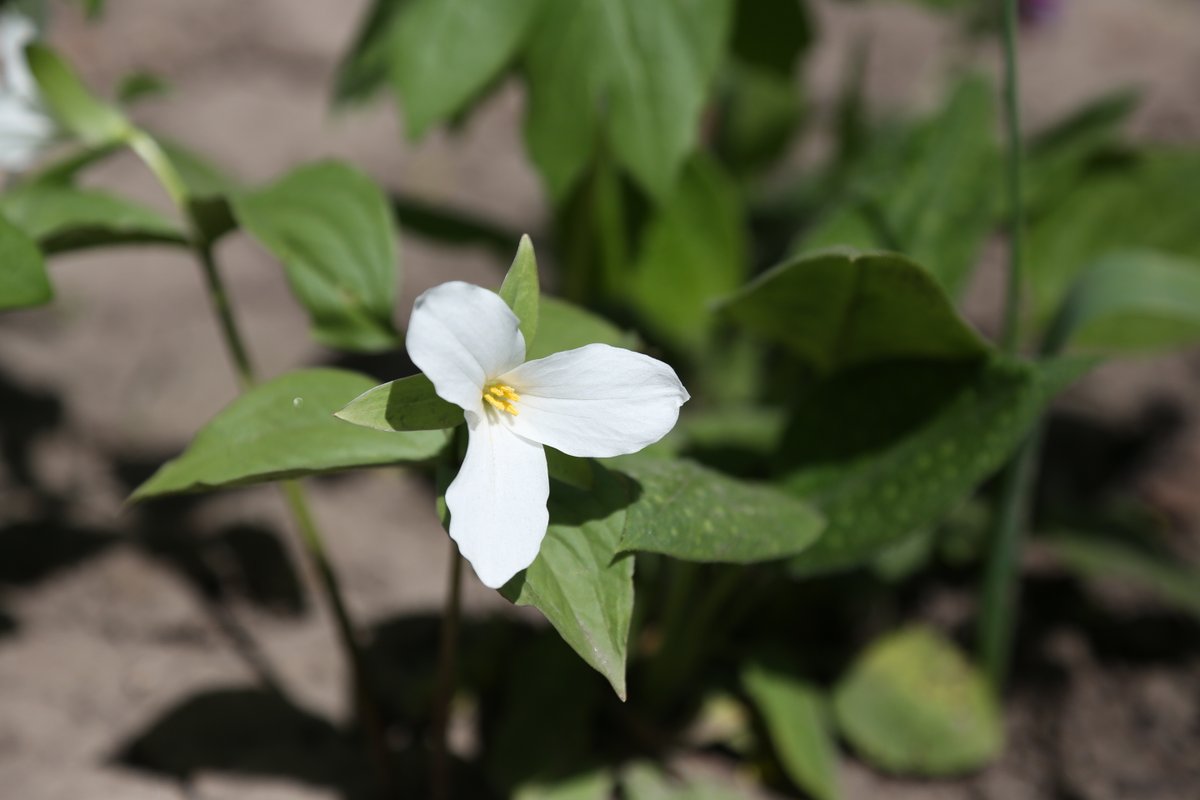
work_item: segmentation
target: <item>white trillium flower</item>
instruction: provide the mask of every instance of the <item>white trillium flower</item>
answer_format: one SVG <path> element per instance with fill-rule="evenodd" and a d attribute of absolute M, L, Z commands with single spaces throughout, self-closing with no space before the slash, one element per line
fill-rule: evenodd
<path fill-rule="evenodd" d="M 45 150 L 55 141 L 58 131 L 55 121 L 43 107 L 37 87 L 26 60 L 24 47 L 38 37 L 36 26 L 27 17 L 11 11 L 0 12 L 0 69 L 3 79 L 0 88 L 0 169 L 19 172 L 31 167 Z"/>
<path fill-rule="evenodd" d="M 516 316 L 497 294 L 466 282 L 449 282 L 424 292 L 415 302 L 406 338 L 408 356 L 430 379 L 439 397 L 464 409 L 469 434 L 468 447 L 460 471 L 445 493 L 451 517 L 449 533 L 484 584 L 497 589 L 535 560 L 548 525 L 549 480 L 544 445 L 576 457 L 611 457 L 635 452 L 663 437 L 676 423 L 681 405 L 690 397 L 671 367 L 646 355 L 603 344 L 593 344 L 526 362 L 526 345 Z"/>

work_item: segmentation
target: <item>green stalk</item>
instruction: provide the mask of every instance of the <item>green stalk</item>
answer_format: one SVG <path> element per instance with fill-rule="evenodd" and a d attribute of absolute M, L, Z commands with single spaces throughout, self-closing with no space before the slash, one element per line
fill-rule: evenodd
<path fill-rule="evenodd" d="M 389 794 L 394 794 L 387 748 L 379 706 L 372 690 L 364 653 L 354 624 L 350 616 L 335 572 L 327 556 L 327 549 L 302 488 L 295 481 L 284 481 L 280 486 L 300 534 L 300 538 L 311 567 L 318 579 L 334 621 L 339 640 L 351 668 L 353 697 L 357 716 L 367 736 L 371 757 L 381 782 Z M 233 312 L 229 296 L 219 272 L 212 245 L 195 215 L 186 184 L 157 142 L 143 131 L 133 131 L 128 140 L 129 146 L 143 161 L 160 182 L 187 222 L 189 244 L 196 256 L 204 277 L 207 294 L 242 390 L 248 390 L 257 383 L 257 377 L 244 339 Z"/>
<path fill-rule="evenodd" d="M 1001 489 L 981 592 L 978 638 L 979 656 L 994 691 L 1002 691 L 1009 667 L 1018 601 L 1020 554 L 1024 530 L 1027 525 L 1031 495 L 1039 452 L 1040 433 L 1036 430 L 1022 444 L 1001 475 Z M 1017 33 L 1017 0 L 1002 0 L 1005 73 L 1004 97 L 1007 126 L 1008 154 L 1007 163 L 1010 251 L 1002 344 L 1007 355 L 1017 355 L 1020 341 L 1020 302 L 1023 272 L 1022 149 L 1020 120 Z"/>

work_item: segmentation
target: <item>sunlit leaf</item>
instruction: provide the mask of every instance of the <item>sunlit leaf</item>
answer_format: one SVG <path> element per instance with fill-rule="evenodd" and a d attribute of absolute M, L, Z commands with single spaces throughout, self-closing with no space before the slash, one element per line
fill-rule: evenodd
<path fill-rule="evenodd" d="M 555 483 L 549 500 L 550 524 L 536 561 L 502 588 L 501 593 L 516 604 L 536 606 L 566 642 L 585 661 L 605 677 L 622 700 L 626 695 L 625 665 L 634 594 L 633 581 L 634 560 L 632 554 L 622 554 L 621 540 L 631 488 L 624 477 L 595 466 L 594 484 L 590 492 Z"/>
<path fill-rule="evenodd" d="M 858 659 L 836 688 L 834 706 L 839 727 L 857 751 L 873 764 L 888 771 L 929 776 L 957 774 L 982 767 L 998 754 L 1004 740 L 1001 716 L 988 684 L 957 648 L 931 630 L 912 627 L 878 640 Z"/>
<path fill-rule="evenodd" d="M 96 98 L 84 84 L 72 68 L 51 49 L 40 43 L 34 43 L 26 46 L 26 57 L 41 94 L 51 112 L 62 126 L 87 145 L 95 146 L 123 140 L 132 132 L 131 125 L 116 108 Z"/>
<path fill-rule="evenodd" d="M 50 301 L 53 296 L 53 290 L 46 272 L 42 255 L 37 246 L 29 237 L 5 218 L 0 215 L 0 272 L 0 310 L 12 309 L 40 305 Z"/>
<path fill-rule="evenodd" d="M 393 221 L 385 196 L 371 180 L 353 168 L 333 161 L 303 166 L 267 186 L 234 195 L 231 205 L 239 223 L 283 264 L 294 291 L 310 314 L 316 339 L 336 348 L 368 351 L 394 348 L 400 343 L 391 318 L 397 287 L 397 257 Z"/>
<path fill-rule="evenodd" d="M 603 318 L 561 299 L 543 295 L 539 306 L 537 335 L 532 343 L 527 343 L 527 361 L 541 358 L 556 352 L 572 349 L 596 342 L 632 349 L 637 347 L 637 339 L 631 334 L 623 331 Z"/>
<path fill-rule="evenodd" d="M 354 424 L 383 431 L 420 431 L 450 428 L 462 423 L 465 417 L 461 408 L 438 397 L 430 380 L 422 373 L 373 387 L 352 400 L 334 414 L 339 418 Z"/>
<path fill-rule="evenodd" d="M 826 371 L 897 358 L 943 359 L 949 361 L 979 359 L 990 350 L 982 338 L 961 318 L 933 277 L 919 266 L 895 254 L 829 251 L 796 258 L 767 272 L 721 304 L 723 312 L 751 332 L 780 343 L 818 369 Z"/>
<path fill-rule="evenodd" d="M 691 561 L 734 563 L 750 563 L 795 555 L 816 542 L 824 524 L 821 516 L 810 506 L 773 487 L 740 481 L 690 462 L 664 459 L 641 459 L 621 463 L 621 470 L 636 480 L 640 488 L 628 513 L 622 544 L 625 549 L 656 552 Z"/>
<path fill-rule="evenodd" d="M 371 378 L 342 370 L 322 368 L 292 372 L 253 388 L 235 400 L 201 429 L 184 453 L 161 468 L 134 492 L 132 499 L 139 500 L 166 494 L 200 491 L 348 469 L 427 460 L 440 453 L 448 439 L 444 431 L 386 433 L 353 425 L 334 418 L 333 413 L 372 385 Z"/>
<path fill-rule="evenodd" d="M 44 252 L 58 252 L 96 246 L 130 243 L 183 243 L 185 239 L 178 225 L 154 211 L 115 195 L 100 191 L 53 183 L 35 182 L 17 187 L 0 195 L 0 212 L 32 238 L 38 241 Z"/>
<path fill-rule="evenodd" d="M 521 332 L 526 343 L 534 341 L 537 330 L 540 299 L 540 293 L 536 258 L 532 243 L 528 236 L 523 236 L 520 241 L 516 255 L 499 290 L 500 296 L 518 317 Z"/>
<path fill-rule="evenodd" d="M 669 775 L 658 766 L 649 762 L 638 762 L 625 768 L 621 773 L 622 797 L 626 800 L 745 800 L 745 793 L 708 775 L 692 776 L 675 774 Z"/>

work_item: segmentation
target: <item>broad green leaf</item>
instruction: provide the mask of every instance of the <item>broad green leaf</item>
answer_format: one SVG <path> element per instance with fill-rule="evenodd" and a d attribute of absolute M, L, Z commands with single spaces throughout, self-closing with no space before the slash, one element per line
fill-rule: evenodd
<path fill-rule="evenodd" d="M 336 412 L 335 416 L 350 423 L 378 430 L 394 432 L 436 430 L 454 427 L 464 421 L 463 410 L 437 396 L 432 384 L 424 374 L 418 374 L 373 387 L 356 397 Z"/>
<path fill-rule="evenodd" d="M 644 459 L 623 462 L 620 468 L 640 484 L 630 507 L 621 544 L 623 549 L 656 552 L 691 561 L 734 563 L 750 563 L 793 556 L 816 542 L 824 523 L 814 508 L 771 486 L 743 482 L 684 460 Z"/>
<path fill-rule="evenodd" d="M 334 418 L 333 413 L 372 385 L 372 380 L 362 375 L 337 369 L 319 368 L 289 373 L 245 392 L 203 427 L 183 454 L 163 466 L 131 496 L 136 501 L 160 495 L 208 490 L 349 469 L 427 460 L 440 453 L 448 440 L 444 431 L 382 432 L 352 425 Z"/>
<path fill-rule="evenodd" d="M 742 685 L 763 718 L 775 752 L 785 771 L 794 784 L 817 800 L 834 800 L 841 796 L 837 781 L 837 763 L 836 748 L 831 735 L 825 697 L 816 687 L 796 677 L 792 670 L 773 659 L 752 661 L 742 668 Z"/>
<path fill-rule="evenodd" d="M 959 317 L 948 298 L 931 275 L 917 265 L 895 254 L 831 251 L 795 258 L 764 274 L 721 304 L 724 313 L 751 332 L 778 342 L 822 372 L 898 358 L 969 360 L 984 357 L 990 349 L 983 339 Z"/>
<path fill-rule="evenodd" d="M 39 305 L 49 302 L 53 296 L 53 290 L 46 272 L 42 255 L 37 246 L 29 237 L 5 218 L 0 215 L 0 272 L 0 310 L 20 308 Z"/>
<path fill-rule="evenodd" d="M 647 762 L 639 762 L 627 767 L 622 771 L 621 782 L 624 792 L 620 795 L 626 800 L 745 800 L 746 794 L 732 786 L 716 781 L 711 775 L 693 776 L 668 775 L 657 765 Z"/>
<path fill-rule="evenodd" d="M 365 102 L 385 86 L 389 76 L 395 27 L 401 10 L 408 4 L 408 0 L 374 0 L 368 12 L 364 16 L 353 43 L 344 55 L 335 75 L 334 104 L 343 105 Z"/>
<path fill-rule="evenodd" d="M 808 0 L 744 0 L 736 4 L 731 49 L 734 56 L 745 64 L 772 72 L 783 78 L 791 80 L 799 57 L 814 38 L 814 24 L 809 11 Z"/>
<path fill-rule="evenodd" d="M 409 0 L 399 13 L 389 34 L 388 53 L 392 79 L 401 99 L 410 137 L 419 138 L 433 125 L 453 117 L 498 77 L 524 43 L 531 27 L 539 13 L 547 13 L 541 0 Z"/>
<path fill-rule="evenodd" d="M 526 235 L 521 238 L 516 255 L 504 280 L 499 291 L 500 296 L 513 311 L 519 319 L 521 333 L 527 343 L 534 341 L 537 329 L 540 293 L 536 258 L 530 238 Z"/>
<path fill-rule="evenodd" d="M 958 294 L 976 261 L 984 242 L 996 223 L 1000 159 L 995 139 L 994 91 L 987 80 L 970 76 L 959 83 L 941 111 L 907 133 L 898 144 L 884 137 L 876 145 L 877 152 L 867 154 L 850 203 L 837 209 L 801 239 L 800 249 L 807 250 L 834 245 L 848 245 L 866 249 L 879 248 L 902 252 L 928 268 L 950 295 Z"/>
<path fill-rule="evenodd" d="M 1126 544 L 1080 533 L 1058 533 L 1042 541 L 1070 567 L 1087 577 L 1123 581 L 1146 588 L 1163 600 L 1200 619 L 1200 568 L 1162 554 L 1151 552 Z"/>
<path fill-rule="evenodd" d="M 532 343 L 527 343 L 526 360 L 532 360 L 565 350 L 573 349 L 597 342 L 635 350 L 637 343 L 636 337 L 618 328 L 603 318 L 560 299 L 543 295 L 539 305 L 537 334 Z"/>
<path fill-rule="evenodd" d="M 502 595 L 517 604 L 537 607 L 568 645 L 588 664 L 604 675 L 622 701 L 626 696 L 625 664 L 634 596 L 633 581 L 634 560 L 631 554 L 623 554 L 621 540 L 631 488 L 624 477 L 595 465 L 592 490 L 581 490 L 562 484 L 554 484 L 549 501 L 550 525 L 536 560 L 501 589 Z"/>
<path fill-rule="evenodd" d="M 955 646 L 934 632 L 923 628 L 908 628 L 877 641 L 852 667 L 835 689 L 834 708 L 841 731 L 859 753 L 876 766 L 892 772 L 930 776 L 953 775 L 977 769 L 999 754 L 1004 737 L 1000 712 L 984 678 Z"/>
<path fill-rule="evenodd" d="M 1153 350 L 1188 344 L 1200 339 L 1200 262 L 1190 262 L 1150 251 L 1128 251 L 1108 255 L 1082 274 L 1066 298 L 1048 333 L 1046 347 L 1056 351 L 1068 343 L 1089 349 L 1110 351 Z"/>
<path fill-rule="evenodd" d="M 731 0 L 580 0 L 543 4 L 524 57 L 530 95 L 526 126 L 527 145 L 552 195 L 560 201 L 584 171 L 594 152 L 599 131 L 619 162 L 654 197 L 665 197 L 687 155 L 696 145 L 700 117 L 731 26 Z"/>
<path fill-rule="evenodd" d="M 1026 250 L 1028 255 L 1027 272 L 1029 276 L 1036 321 L 1044 323 L 1050 319 L 1081 272 L 1104 255 L 1117 250 L 1152 249 L 1200 261 L 1200 209 L 1195 202 L 1196 185 L 1200 185 L 1200 151 L 1149 152 L 1123 162 L 1101 164 L 1088 172 L 1053 208 L 1030 224 Z"/>
<path fill-rule="evenodd" d="M 896 362 L 847 372 L 819 384 L 793 407 L 793 423 L 780 444 L 779 464 L 785 489 L 812 503 L 826 517 L 827 527 L 815 545 L 790 562 L 790 569 L 798 576 L 859 565 L 891 546 L 936 522 L 1005 462 L 1037 422 L 1050 400 L 1092 363 L 1087 361 L 1067 360 L 1031 364 L 997 358 L 980 364 L 948 364 L 933 362 Z"/>
<path fill-rule="evenodd" d="M 539 781 L 521 786 L 513 796 L 515 800 L 610 800 L 615 782 L 613 775 L 607 770 L 602 769 L 579 773 L 570 777 L 552 781 Z"/>
<path fill-rule="evenodd" d="M 391 213 L 385 196 L 369 178 L 346 164 L 323 162 L 298 168 L 269 186 L 234 195 L 232 202 L 233 213 L 246 231 L 283 263 L 293 290 L 309 312 L 314 326 L 314 336 L 324 344 L 348 350 L 370 351 L 394 348 L 400 343 L 391 319 L 397 286 L 397 257 Z"/>
<path fill-rule="evenodd" d="M 32 238 L 38 241 L 44 252 L 50 253 L 106 245 L 132 243 L 182 243 L 186 241 L 178 225 L 154 211 L 119 197 L 101 191 L 51 183 L 35 182 L 17 187 L 0 195 L 0 212 Z"/>
<path fill-rule="evenodd" d="M 636 306 L 649 326 L 678 344 L 698 347 L 703 344 L 713 318 L 710 307 L 715 299 L 733 292 L 745 280 L 747 253 L 738 191 L 715 160 L 706 156 L 697 156 L 690 160 L 679 181 L 660 207 L 645 231 L 629 289 Z"/>
<path fill-rule="evenodd" d="M 51 112 L 63 127 L 87 145 L 96 146 L 124 140 L 132 131 L 131 125 L 117 109 L 101 101 L 92 94 L 68 64 L 49 48 L 34 42 L 26 47 L 26 55 L 30 69 L 38 85 L 41 95 Z"/>

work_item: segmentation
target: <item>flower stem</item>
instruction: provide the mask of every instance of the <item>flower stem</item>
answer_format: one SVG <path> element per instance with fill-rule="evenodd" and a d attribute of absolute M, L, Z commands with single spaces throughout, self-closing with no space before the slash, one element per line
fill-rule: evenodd
<path fill-rule="evenodd" d="M 1021 544 L 1028 517 L 1041 437 L 1036 430 L 1021 445 L 1001 476 L 1001 488 L 981 592 L 978 638 L 979 656 L 994 691 L 998 693 L 1002 690 L 1008 670 L 1016 617 Z M 1006 354 L 1017 355 L 1020 344 L 1020 309 L 1023 249 L 1022 145 L 1020 124 L 1017 31 L 1018 0 L 1001 0 L 1005 73 L 1004 95 L 1007 136 L 1007 183 L 1009 210 L 1009 263 L 1002 342 Z"/>
<path fill-rule="evenodd" d="M 312 570 L 316 575 L 333 617 L 338 638 L 350 666 L 355 712 L 367 738 L 370 756 L 382 785 L 389 795 L 394 794 L 388 753 L 379 704 L 373 692 L 364 654 L 321 535 L 301 486 L 293 481 L 283 481 L 280 486 L 300 534 L 300 539 Z M 140 130 L 130 134 L 128 144 L 157 178 L 185 219 L 189 230 L 189 243 L 202 270 L 206 291 L 242 391 L 252 388 L 257 382 L 256 373 L 216 261 L 212 242 L 204 234 L 200 221 L 196 218 L 186 184 L 162 149 L 152 137 Z"/>
<path fill-rule="evenodd" d="M 434 699 L 432 730 L 434 752 L 433 756 L 430 797 L 434 800 L 449 800 L 451 793 L 448 744 L 447 737 L 448 733 L 452 698 L 456 681 L 456 655 L 461 609 L 462 558 L 455 543 L 451 541 L 450 573 L 441 630 L 437 682 Z"/>

